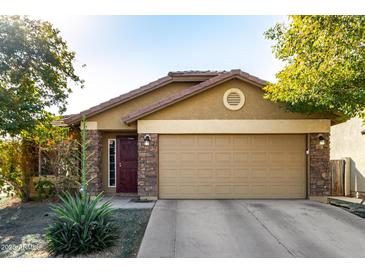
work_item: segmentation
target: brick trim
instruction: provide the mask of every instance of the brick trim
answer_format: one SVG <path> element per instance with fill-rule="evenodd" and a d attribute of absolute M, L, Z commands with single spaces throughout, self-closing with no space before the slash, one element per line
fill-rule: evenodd
<path fill-rule="evenodd" d="M 330 144 L 329 133 L 312 133 L 309 136 L 309 191 L 308 189 L 309 196 L 325 196 L 330 195 L 331 191 L 330 172 Z M 319 145 L 319 141 L 318 138 L 319 134 L 322 134 L 325 140 L 325 145 L 323 146 Z"/>
<path fill-rule="evenodd" d="M 145 198 L 152 197 L 154 198 L 158 196 L 158 134 L 138 134 L 138 195 Z M 146 135 L 150 135 L 150 143 L 148 147 L 144 143 L 144 138 Z"/>
<path fill-rule="evenodd" d="M 88 190 L 91 195 L 96 195 L 103 191 L 102 180 L 102 135 L 101 131 L 97 130 L 87 130 L 87 138 L 89 142 L 87 150 L 88 159 L 87 162 L 88 169 L 87 178 L 89 180 Z"/>

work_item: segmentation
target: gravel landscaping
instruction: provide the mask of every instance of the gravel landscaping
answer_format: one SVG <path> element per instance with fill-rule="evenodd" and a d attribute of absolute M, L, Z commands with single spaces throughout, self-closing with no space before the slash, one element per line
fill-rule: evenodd
<path fill-rule="evenodd" d="M 0 200 L 0 257 L 49 257 L 44 236 L 45 230 L 53 218 L 49 203 L 31 202 L 23 204 L 13 199 L 6 201 L 3 199 Z M 115 246 L 104 251 L 89 255 L 86 257 L 136 257 L 141 242 L 151 213 L 151 209 L 116 209 L 116 215 L 121 235 L 121 239 L 117 242 Z"/>

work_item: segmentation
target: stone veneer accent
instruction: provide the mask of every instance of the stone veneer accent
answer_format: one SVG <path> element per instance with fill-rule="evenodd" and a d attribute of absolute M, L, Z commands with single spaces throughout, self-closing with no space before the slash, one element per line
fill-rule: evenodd
<path fill-rule="evenodd" d="M 138 195 L 143 198 L 150 198 L 155 199 L 158 195 L 158 134 L 138 134 Z M 151 139 L 149 146 L 144 145 L 144 136 L 149 135 Z"/>
<path fill-rule="evenodd" d="M 102 133 L 98 130 L 87 130 L 87 138 L 89 142 L 87 150 L 87 154 L 89 157 L 87 162 L 88 170 L 87 179 L 92 181 L 89 181 L 88 190 L 91 195 L 96 195 L 103 191 L 102 182 L 102 166 L 101 168 L 102 162 Z"/>
<path fill-rule="evenodd" d="M 329 133 L 310 133 L 309 136 L 309 196 L 325 196 L 331 194 L 330 169 L 330 152 Z M 319 134 L 322 134 L 325 139 L 325 145 L 320 147 L 318 137 Z"/>

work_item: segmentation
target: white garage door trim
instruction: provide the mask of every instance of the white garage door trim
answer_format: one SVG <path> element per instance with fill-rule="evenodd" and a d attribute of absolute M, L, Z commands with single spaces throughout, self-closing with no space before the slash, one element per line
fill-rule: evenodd
<path fill-rule="evenodd" d="M 331 121 L 328 119 L 281 119 L 279 120 L 138 120 L 137 125 L 138 133 L 178 134 L 301 134 L 323 132 L 321 133 L 330 132 Z"/>

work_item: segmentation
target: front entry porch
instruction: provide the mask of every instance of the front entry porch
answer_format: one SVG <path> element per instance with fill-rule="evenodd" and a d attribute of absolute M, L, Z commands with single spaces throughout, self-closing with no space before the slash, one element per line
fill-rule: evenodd
<path fill-rule="evenodd" d="M 94 130 L 88 130 L 88 134 L 89 144 L 88 148 L 90 167 L 88 175 L 90 181 L 89 184 L 89 191 L 94 195 L 102 192 L 107 195 L 114 195 L 130 197 L 137 196 L 138 151 L 137 144 L 138 138 L 135 132 L 110 131 Z"/>

